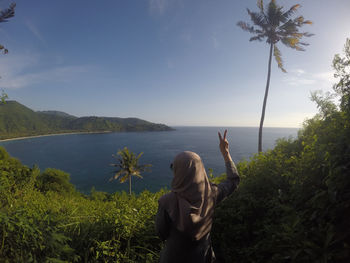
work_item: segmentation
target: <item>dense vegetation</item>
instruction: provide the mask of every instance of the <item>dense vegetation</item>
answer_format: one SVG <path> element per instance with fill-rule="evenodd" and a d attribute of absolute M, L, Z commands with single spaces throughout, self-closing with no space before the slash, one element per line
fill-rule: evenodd
<path fill-rule="evenodd" d="M 151 262 L 155 260 L 161 245 L 154 232 L 153 216 L 156 212 L 158 198 L 165 192 L 152 193 L 145 191 L 138 196 L 121 193 L 109 194 L 92 190 L 91 196 L 85 196 L 76 191 L 73 185 L 69 183 L 69 175 L 59 170 L 53 169 L 48 169 L 41 173 L 37 167 L 29 168 L 24 166 L 17 160 L 9 156 L 4 149 L 0 148 L 0 245 L 0 262 L 110 262 L 114 261 L 121 262 L 140 261 Z"/>
<path fill-rule="evenodd" d="M 99 117 L 76 117 L 62 112 L 50 111 L 36 112 L 15 101 L 7 101 L 6 103 L 0 104 L 0 139 L 15 138 L 15 137 L 39 135 L 59 133 L 80 132 L 109 132 L 132 131 L 164 131 L 171 130 L 171 128 L 165 125 L 152 123 L 147 121 L 135 118 L 121 118 Z"/>
<path fill-rule="evenodd" d="M 213 231 L 215 245 L 223 262 L 350 262 L 350 74 L 350 38 L 345 44 L 345 57 L 336 56 L 332 64 L 340 81 L 334 85 L 335 94 L 326 94 L 322 96 L 317 92 L 312 94 L 312 99 L 318 104 L 319 112 L 314 118 L 306 121 L 296 140 L 279 140 L 273 150 L 257 155 L 249 161 L 239 163 L 239 170 L 242 177 L 242 182 L 238 191 L 224 202 L 222 206 L 217 209 L 215 225 Z M 337 95 L 340 102 L 338 106 L 333 102 Z"/>
<path fill-rule="evenodd" d="M 350 230 L 350 116 L 349 112 L 334 108 L 329 100 L 315 96 L 321 108 L 321 114 L 306 122 L 304 127 L 296 140 L 279 140 L 275 149 L 255 156 L 252 160 L 239 163 L 239 168 L 242 179 L 240 188 L 217 209 L 213 233 L 213 241 L 218 257 L 225 262 L 349 262 Z M 92 190 L 90 196 L 81 195 L 69 182 L 69 175 L 56 169 L 48 169 L 41 173 L 37 167 L 29 168 L 12 158 L 1 147 L 0 152 L 0 257 L 3 262 L 59 262 L 64 261 L 89 262 L 153 262 L 157 260 L 161 244 L 154 231 L 154 217 L 157 207 L 157 200 L 165 192 L 151 193 L 146 191 L 137 196 L 124 193 L 109 194 Z"/>
<path fill-rule="evenodd" d="M 280 139 L 274 149 L 254 156 L 251 160 L 240 162 L 238 168 L 242 179 L 239 189 L 217 208 L 212 233 L 217 257 L 223 262 L 350 262 L 350 83 L 348 70 L 350 66 L 350 40 L 347 40 L 346 58 L 336 57 L 334 66 L 340 80 L 334 88 L 340 99 L 340 106 L 334 105 L 331 95 L 323 96 L 315 92 L 312 97 L 320 109 L 319 114 L 306 122 L 296 139 Z M 0 261 L 7 262 L 156 262 L 162 245 L 154 230 L 154 218 L 157 208 L 157 200 L 165 192 L 151 193 L 146 191 L 137 196 L 124 193 L 109 194 L 92 190 L 91 195 L 86 196 L 76 191 L 69 181 L 69 175 L 56 169 L 48 169 L 42 173 L 37 167 L 28 168 L 9 156 L 4 149 L 0 147 Z M 213 178 L 217 182 L 223 178 Z"/>

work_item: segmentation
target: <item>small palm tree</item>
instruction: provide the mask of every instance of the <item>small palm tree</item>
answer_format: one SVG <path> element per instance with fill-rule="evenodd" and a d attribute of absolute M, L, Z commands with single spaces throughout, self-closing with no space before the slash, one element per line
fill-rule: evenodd
<path fill-rule="evenodd" d="M 263 0 L 258 0 L 257 5 L 259 9 L 259 12 L 253 12 L 247 9 L 247 11 L 253 24 L 253 26 L 248 23 L 241 21 L 236 24 L 244 30 L 255 35 L 249 39 L 252 41 L 259 41 L 266 40 L 270 47 L 269 55 L 268 72 L 267 81 L 264 98 L 259 130 L 258 152 L 262 152 L 262 130 L 264 121 L 266 105 L 268 95 L 271 71 L 271 59 L 273 54 L 279 68 L 284 72 L 287 72 L 284 68 L 280 50 L 278 49 L 277 44 L 280 40 L 285 45 L 298 51 L 304 51 L 303 47 L 309 44 L 299 41 L 304 37 L 309 37 L 313 35 L 307 32 L 299 32 L 300 27 L 306 24 L 312 24 L 310 20 L 305 20 L 303 16 L 298 16 L 292 19 L 292 16 L 300 6 L 299 4 L 294 5 L 288 10 L 284 12 L 283 7 L 277 5 L 275 0 L 271 0 L 269 4 L 264 8 Z"/>
<path fill-rule="evenodd" d="M 140 165 L 139 166 L 138 162 L 140 158 L 143 154 L 142 152 L 137 156 L 126 147 L 122 150 L 119 150 L 117 154 L 118 154 L 118 156 L 112 155 L 119 161 L 115 164 L 111 164 L 111 166 L 118 168 L 116 169 L 118 170 L 114 171 L 115 174 L 110 180 L 116 179 L 115 180 L 119 179 L 120 183 L 123 183 L 129 180 L 129 194 L 131 195 L 132 191 L 131 190 L 131 177 L 134 176 L 141 178 L 142 178 L 141 173 L 147 170 L 151 166 L 150 164 Z"/>

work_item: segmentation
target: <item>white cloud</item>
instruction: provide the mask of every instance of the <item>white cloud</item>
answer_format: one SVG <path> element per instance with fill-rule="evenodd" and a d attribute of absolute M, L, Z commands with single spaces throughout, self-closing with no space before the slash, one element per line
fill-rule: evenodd
<path fill-rule="evenodd" d="M 50 83 L 59 82 L 69 82 L 76 74 L 88 72 L 88 69 L 83 66 L 66 66 L 62 67 L 58 67 L 47 70 L 34 73 L 21 74 L 17 75 L 9 75 L 0 80 L 0 88 L 11 89 L 17 89 L 22 88 L 36 84 L 46 82 L 52 82 Z"/>
<path fill-rule="evenodd" d="M 150 14 L 159 15 L 163 15 L 171 8 L 175 7 L 184 8 L 184 1 L 182 0 L 149 0 L 149 8 Z"/>
<path fill-rule="evenodd" d="M 315 115 L 315 112 L 289 112 L 291 113 L 276 114 L 272 116 L 271 116 L 267 119 L 266 120 L 264 124 L 265 127 L 301 127 L 304 121 L 311 118 Z"/>
<path fill-rule="evenodd" d="M 150 12 L 158 14 L 163 15 L 167 6 L 168 2 L 168 0 L 150 0 L 149 3 Z"/>
<path fill-rule="evenodd" d="M 294 73 L 298 75 L 299 76 L 305 74 L 305 71 L 301 69 L 294 69 L 289 72 Z"/>
<path fill-rule="evenodd" d="M 214 49 L 218 49 L 220 45 L 220 44 L 216 37 L 214 36 L 212 36 L 213 45 Z"/>
<path fill-rule="evenodd" d="M 35 55 L 23 55 L 21 56 L 5 56 L 0 62 L 0 73 L 1 77 L 0 82 L 0 88 L 11 89 L 18 89 L 27 87 L 36 84 L 46 82 L 54 83 L 57 82 L 65 82 L 70 81 L 78 74 L 83 74 L 89 72 L 93 70 L 91 66 L 74 65 L 58 66 L 49 68 L 41 67 L 37 69 L 40 62 L 40 57 Z"/>
<path fill-rule="evenodd" d="M 317 79 L 328 82 L 329 83 L 333 83 L 337 80 L 334 77 L 334 72 L 332 71 L 328 71 L 330 72 L 324 72 L 313 74 L 313 76 Z"/>
<path fill-rule="evenodd" d="M 315 79 L 305 78 L 297 77 L 293 76 L 289 76 L 285 78 L 284 81 L 285 82 L 289 85 L 294 86 L 299 86 L 312 85 L 316 83 L 316 81 Z"/>
<path fill-rule="evenodd" d="M 27 27 L 33 34 L 43 45 L 47 46 L 47 43 L 45 39 L 37 27 L 37 26 L 34 25 L 31 21 L 27 20 L 26 22 L 25 20 L 25 24 Z"/>
<path fill-rule="evenodd" d="M 317 86 L 317 88 L 324 88 L 328 89 L 332 87 L 332 85 L 335 81 L 335 79 L 333 75 L 334 74 L 332 71 L 313 73 L 309 73 L 301 69 L 293 69 L 295 70 L 290 70 L 286 76 L 283 80 L 283 81 L 289 85 L 294 86 Z"/>
<path fill-rule="evenodd" d="M 39 61 L 39 57 L 38 55 L 30 54 L 14 55 L 13 53 L 9 53 L 9 54 L 2 56 L 0 60 L 0 74 L 2 75 L 5 73 L 12 72 L 16 71 L 17 73 L 25 68 L 30 67 L 37 66 L 37 65 Z"/>

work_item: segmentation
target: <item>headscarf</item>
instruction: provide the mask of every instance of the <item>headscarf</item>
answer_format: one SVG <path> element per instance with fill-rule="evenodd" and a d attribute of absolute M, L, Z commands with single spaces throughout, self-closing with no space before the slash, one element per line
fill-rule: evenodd
<path fill-rule="evenodd" d="M 195 240 L 199 240 L 211 230 L 213 213 L 214 211 L 214 192 L 209 181 L 201 158 L 194 152 L 185 151 L 176 156 L 173 163 L 174 177 L 171 184 L 172 192 L 160 198 L 159 203 L 167 212 L 178 230 L 188 235 Z"/>

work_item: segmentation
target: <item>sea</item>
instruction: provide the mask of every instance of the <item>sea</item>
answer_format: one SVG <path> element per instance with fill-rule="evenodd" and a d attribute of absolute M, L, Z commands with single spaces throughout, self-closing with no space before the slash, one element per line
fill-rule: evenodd
<path fill-rule="evenodd" d="M 3 141 L 0 144 L 13 156 L 29 167 L 37 164 L 42 172 L 47 168 L 57 168 L 70 174 L 70 181 L 75 185 L 76 189 L 85 194 L 89 194 L 93 187 L 98 191 L 102 191 L 112 193 L 116 191 L 128 191 L 128 182 L 122 184 L 117 180 L 109 181 L 115 173 L 115 168 L 110 165 L 117 162 L 115 156 L 119 150 L 127 147 L 136 154 L 144 152 L 139 161 L 140 164 L 151 164 L 152 166 L 149 171 L 142 174 L 143 178 L 132 178 L 132 190 L 137 193 L 147 190 L 155 192 L 165 187 L 169 189 L 173 175 L 170 166 L 175 156 L 182 151 L 192 151 L 198 153 L 201 157 L 207 170 L 211 167 L 215 176 L 225 172 L 224 162 L 219 149 L 218 131 L 228 130 L 227 137 L 232 157 L 236 163 L 243 160 L 247 160 L 257 153 L 258 135 L 258 127 L 174 127 L 175 131 L 149 132 L 127 132 L 92 134 L 72 134 L 47 136 L 17 140 Z M 280 138 L 296 138 L 299 128 L 263 128 L 263 150 L 272 149 L 275 145 L 276 140 Z"/>

